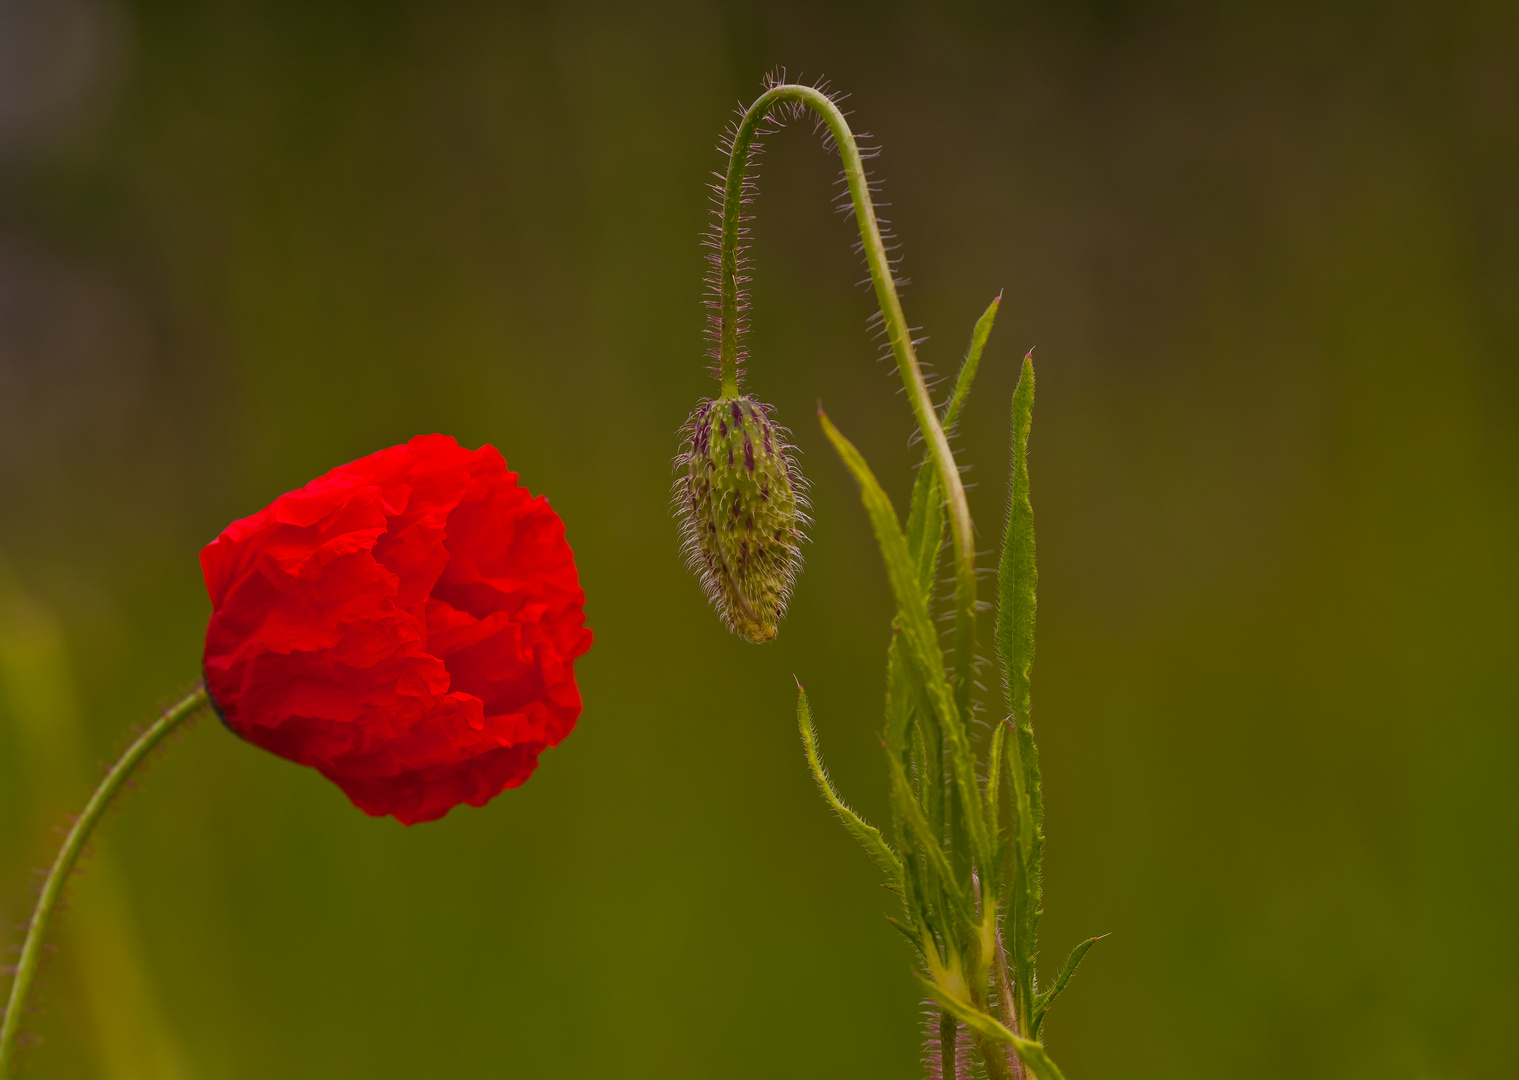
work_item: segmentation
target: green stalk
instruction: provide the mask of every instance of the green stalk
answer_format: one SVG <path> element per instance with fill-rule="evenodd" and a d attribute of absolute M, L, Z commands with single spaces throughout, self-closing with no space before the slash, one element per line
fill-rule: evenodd
<path fill-rule="evenodd" d="M 10 1074 L 20 1033 L 20 1026 L 25 1004 L 40 958 L 44 939 L 67 880 L 91 834 L 114 797 L 135 769 L 166 736 L 188 718 L 210 702 L 203 684 L 167 710 L 140 736 L 135 740 L 102 780 L 68 834 L 45 880 L 30 921 L 12 984 L 0 1034 L 0 1080 Z"/>
<path fill-rule="evenodd" d="M 737 395 L 738 333 L 738 246 L 740 221 L 749 152 L 764 118 L 779 104 L 793 101 L 813 110 L 825 121 L 839 150 L 878 304 L 909 402 L 939 475 L 949 512 L 956 560 L 955 696 L 962 716 L 968 718 L 974 671 L 976 589 L 974 532 L 963 483 L 919 365 L 880 231 L 858 145 L 844 115 L 827 95 L 812 87 L 787 83 L 766 91 L 748 108 L 735 131 L 724 189 L 719 256 L 721 331 L 719 346 L 721 393 L 725 396 Z"/>
<path fill-rule="evenodd" d="M 939 1034 L 941 1067 L 940 1072 L 941 1080 L 958 1080 L 959 1070 L 957 1066 L 957 1020 L 948 1012 L 940 1009 L 939 1018 Z"/>

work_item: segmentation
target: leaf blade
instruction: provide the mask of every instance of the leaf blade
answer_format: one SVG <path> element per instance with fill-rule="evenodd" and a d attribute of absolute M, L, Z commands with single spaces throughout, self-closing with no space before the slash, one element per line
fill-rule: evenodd
<path fill-rule="evenodd" d="M 961 713 L 947 675 L 943 655 L 929 617 L 927 603 L 918 586 L 904 535 L 889 499 L 858 450 L 839 431 L 822 410 L 818 414 L 825 433 L 859 486 L 863 503 L 870 517 L 899 609 L 912 669 L 921 675 L 925 693 L 938 718 L 950 750 L 951 765 L 972 848 L 980 865 L 990 865 L 991 854 L 979 786 L 975 774 L 974 757 Z"/>
<path fill-rule="evenodd" d="M 938 472 L 932 465 L 931 458 L 925 454 L 917 473 L 909 507 L 906 531 L 910 553 L 919 569 L 919 578 L 926 597 L 932 598 L 944 536 L 945 517 Z M 941 425 L 948 429 L 956 423 L 978 370 L 982 354 L 1001 302 L 1000 293 L 977 320 L 966 355 L 961 366 L 950 398 L 942 409 Z"/>
<path fill-rule="evenodd" d="M 904 872 L 900 858 L 876 828 L 865 821 L 842 801 L 834 788 L 818 753 L 815 733 L 805 692 L 798 682 L 798 721 L 810 770 L 823 796 L 849 831 L 890 879 L 893 886 L 900 894 L 905 893 Z"/>
<path fill-rule="evenodd" d="M 1002 297 L 1000 293 L 988 306 L 977 321 L 951 397 L 945 408 L 942 419 L 943 426 L 948 428 L 955 423 L 977 372 L 983 351 L 999 310 Z"/>
<path fill-rule="evenodd" d="M 1037 577 L 1034 529 L 1027 461 L 1027 450 L 1034 393 L 1034 372 L 1031 355 L 1025 357 L 1012 404 L 1013 445 L 1009 508 L 998 577 L 999 600 L 996 621 L 995 638 L 1011 711 L 1021 723 L 1027 724 L 1030 701 L 1030 676 L 1034 653 Z"/>
<path fill-rule="evenodd" d="M 1012 403 L 1012 469 L 1008 515 L 998 574 L 998 603 L 995 638 L 1013 729 L 1006 754 L 1012 796 L 1013 846 L 1008 894 L 1010 948 L 1016 1010 L 1022 1030 L 1032 1033 L 1037 1006 L 1035 961 L 1042 896 L 1041 872 L 1043 807 L 1038 757 L 1030 720 L 1030 678 L 1033 659 L 1037 582 L 1034 529 L 1027 456 L 1035 381 L 1031 355 L 1025 356 Z"/>
<path fill-rule="evenodd" d="M 1036 1007 L 1032 1033 L 1037 1040 L 1046 1014 L 1050 1006 L 1070 981 L 1086 952 L 1098 941 L 1108 935 L 1099 935 L 1088 939 L 1078 944 L 1072 951 L 1049 990 L 1039 995 Z"/>

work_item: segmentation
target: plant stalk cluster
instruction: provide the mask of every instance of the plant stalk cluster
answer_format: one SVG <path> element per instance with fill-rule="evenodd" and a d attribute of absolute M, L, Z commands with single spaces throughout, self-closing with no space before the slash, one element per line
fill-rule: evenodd
<path fill-rule="evenodd" d="M 1040 1038 L 1044 1016 L 1091 942 L 1078 946 L 1057 979 L 1041 990 L 1035 971 L 1037 930 L 1041 909 L 1042 804 L 1038 760 L 1029 717 L 1029 677 L 1033 656 L 1036 573 L 1026 454 L 1034 387 L 1032 359 L 1026 356 L 1013 402 L 1013 483 L 999 573 L 995 639 L 1008 710 L 979 748 L 973 723 L 977 593 L 973 521 L 946 429 L 954 424 L 970 391 L 1001 297 L 980 316 L 950 399 L 936 408 L 922 373 L 881 232 L 859 146 L 844 115 L 830 96 L 813 87 L 788 84 L 772 86 L 745 111 L 734 133 L 724 186 L 719 251 L 719 372 L 725 395 L 737 392 L 740 243 L 750 152 L 765 120 L 806 109 L 818 114 L 839 153 L 885 331 L 926 449 L 905 526 L 861 454 L 820 410 L 821 427 L 858 484 L 882 554 L 897 607 L 887 662 L 885 744 L 894 828 L 891 840 L 849 808 L 834 788 L 822 764 L 806 694 L 799 686 L 798 720 L 809 765 L 826 800 L 881 869 L 903 906 L 902 917 L 891 919 L 915 950 L 922 990 L 941 1012 L 936 1039 L 943 1080 L 962 1075 L 955 1048 L 961 1027 L 970 1035 L 980 1073 L 992 1080 L 1062 1080 Z M 948 657 L 933 621 L 946 526 L 953 565 L 953 637 Z"/>

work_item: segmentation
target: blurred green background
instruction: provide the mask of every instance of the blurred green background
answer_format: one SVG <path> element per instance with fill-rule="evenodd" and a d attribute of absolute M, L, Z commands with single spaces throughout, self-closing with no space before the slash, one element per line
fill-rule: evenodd
<path fill-rule="evenodd" d="M 951 372 L 977 313 L 1002 288 L 1006 300 L 959 440 L 985 547 L 1000 529 L 1015 361 L 1039 347 L 1032 463 L 1042 573 L 1035 711 L 1049 798 L 1045 960 L 1106 931 L 1045 1030 L 1069 1077 L 1512 1078 L 1519 950 L 1519 444 L 1519 7 L 1503 2 L 841 4 L 647 1 L 637 4 L 2 0 L 0 26 L 0 924 L 20 923 L 65 822 L 133 725 L 195 677 L 207 608 L 196 552 L 227 523 L 341 462 L 429 430 L 494 445 L 566 518 L 598 642 L 580 665 L 586 708 L 578 730 L 522 789 L 415 829 L 363 816 L 328 782 L 198 722 L 115 812 L 75 889 L 40 990 L 27 1076 L 66 1078 L 434 1077 L 907 1078 L 920 1074 L 908 953 L 886 924 L 877 877 L 811 788 L 793 723 L 793 674 L 808 686 L 835 779 L 869 817 L 887 816 L 877 730 L 890 601 L 862 509 L 812 417 L 820 399 L 904 504 L 914 457 L 906 406 L 864 329 L 872 307 L 847 221 L 829 211 L 836 166 L 804 124 L 771 140 L 761 174 L 750 386 L 792 424 L 817 504 L 808 564 L 780 639 L 759 649 L 725 635 L 682 567 L 666 505 L 675 430 L 705 392 L 701 234 L 717 134 L 771 66 L 831 79 L 885 151 L 875 166 L 904 246 L 908 317 L 931 333 L 924 358 Z"/>

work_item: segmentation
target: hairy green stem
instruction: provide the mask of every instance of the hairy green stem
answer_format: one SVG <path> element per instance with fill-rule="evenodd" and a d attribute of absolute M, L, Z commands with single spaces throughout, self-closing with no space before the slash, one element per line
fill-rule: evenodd
<path fill-rule="evenodd" d="M 978 1051 L 989 1080 L 1014 1080 L 1012 1068 L 1008 1061 L 1008 1055 L 1005 1044 L 978 1036 L 975 1040 Z"/>
<path fill-rule="evenodd" d="M 188 718 L 209 703 L 209 696 L 201 683 L 184 698 L 169 708 L 133 742 L 100 783 L 70 830 L 44 882 L 30 921 L 12 984 L 0 1034 L 0 1080 L 9 1075 L 18 1043 L 26 999 L 41 956 L 43 941 L 66 883 L 94 829 L 114 797 L 135 769 L 166 736 Z"/>
<path fill-rule="evenodd" d="M 871 278 L 886 330 L 913 412 L 940 478 L 951 521 L 956 570 L 955 683 L 957 704 L 967 721 L 974 670 L 976 590 L 974 533 L 963 483 L 919 365 L 879 227 L 858 145 L 843 113 L 826 94 L 812 87 L 787 83 L 769 89 L 748 108 L 735 131 L 724 188 L 719 255 L 721 331 L 719 346 L 721 393 L 726 396 L 737 395 L 739 308 L 738 257 L 740 223 L 749 154 L 763 119 L 781 102 L 796 102 L 816 112 L 828 126 L 840 154 Z"/>

